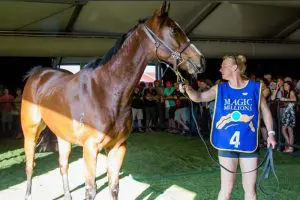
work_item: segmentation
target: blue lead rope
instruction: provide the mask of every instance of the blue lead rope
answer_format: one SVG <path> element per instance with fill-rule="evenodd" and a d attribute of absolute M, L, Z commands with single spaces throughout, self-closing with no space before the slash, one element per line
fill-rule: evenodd
<path fill-rule="evenodd" d="M 279 181 L 275 171 L 274 163 L 273 158 L 273 151 L 271 147 L 269 147 L 267 151 L 267 159 L 266 159 L 262 175 L 260 177 L 258 182 L 258 186 L 261 192 L 266 195 L 269 196 L 273 196 L 278 192 L 279 188 Z M 261 182 L 263 177 L 268 180 L 271 169 L 275 178 L 277 186 L 275 191 L 271 193 L 266 192 L 263 188 Z"/>

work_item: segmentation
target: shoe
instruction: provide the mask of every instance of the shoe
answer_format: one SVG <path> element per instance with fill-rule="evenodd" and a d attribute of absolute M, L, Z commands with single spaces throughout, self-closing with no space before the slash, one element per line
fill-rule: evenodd
<path fill-rule="evenodd" d="M 189 132 L 189 130 L 183 130 L 180 135 L 185 136 L 187 136 Z"/>
<path fill-rule="evenodd" d="M 287 151 L 286 152 L 290 153 L 294 152 L 294 148 L 292 147 L 288 147 Z"/>
<path fill-rule="evenodd" d="M 172 133 L 172 129 L 167 129 L 166 132 L 171 133 Z"/>
<path fill-rule="evenodd" d="M 147 132 L 154 132 L 151 128 L 147 128 L 146 131 Z"/>
<path fill-rule="evenodd" d="M 179 132 L 175 129 L 170 130 L 171 133 L 177 134 Z"/>
<path fill-rule="evenodd" d="M 153 129 L 149 128 L 149 132 L 154 132 Z"/>
<path fill-rule="evenodd" d="M 141 128 L 138 128 L 138 132 L 143 133 L 145 131 Z"/>
<path fill-rule="evenodd" d="M 285 153 L 290 153 L 294 152 L 294 148 L 292 147 L 287 147 L 282 151 Z"/>

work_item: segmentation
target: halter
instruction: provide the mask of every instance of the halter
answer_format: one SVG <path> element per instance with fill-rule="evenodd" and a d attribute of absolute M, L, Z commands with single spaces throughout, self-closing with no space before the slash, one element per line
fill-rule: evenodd
<path fill-rule="evenodd" d="M 195 72 L 199 72 L 198 68 L 197 67 L 190 59 L 186 59 L 181 55 L 191 44 L 191 42 L 189 40 L 182 46 L 176 51 L 175 51 L 169 46 L 160 38 L 149 28 L 148 28 L 146 24 L 143 24 L 143 29 L 144 31 L 152 42 L 154 43 L 156 50 L 156 56 L 159 62 L 166 64 L 168 68 L 171 68 L 177 76 L 177 80 L 184 82 L 184 79 L 181 74 L 178 70 L 178 66 L 180 66 L 185 60 L 192 65 L 193 68 Z M 174 65 L 175 71 L 174 69 L 170 67 L 171 66 L 160 59 L 159 58 L 157 52 L 160 45 L 162 45 L 171 53 L 171 57 L 175 60 Z"/>

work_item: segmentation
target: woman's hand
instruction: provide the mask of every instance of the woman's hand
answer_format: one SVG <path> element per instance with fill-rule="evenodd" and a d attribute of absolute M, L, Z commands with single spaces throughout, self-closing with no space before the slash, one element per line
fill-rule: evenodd
<path fill-rule="evenodd" d="M 184 85 L 181 83 L 179 85 L 179 90 L 181 93 L 185 93 Z"/>
<path fill-rule="evenodd" d="M 270 134 L 267 139 L 267 145 L 268 149 L 270 147 L 272 147 L 273 150 L 277 144 L 276 140 L 275 139 L 274 135 Z"/>
<path fill-rule="evenodd" d="M 185 84 L 179 84 L 179 89 L 181 93 L 185 93 L 186 90 L 189 90 L 193 88 L 187 83 Z"/>

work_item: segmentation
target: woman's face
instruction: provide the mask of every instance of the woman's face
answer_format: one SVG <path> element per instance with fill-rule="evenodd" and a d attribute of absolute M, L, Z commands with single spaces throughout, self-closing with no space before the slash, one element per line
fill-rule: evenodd
<path fill-rule="evenodd" d="M 167 88 L 171 88 L 172 85 L 171 82 L 167 81 L 169 82 L 166 82 L 166 86 Z"/>
<path fill-rule="evenodd" d="M 290 85 L 288 83 L 284 83 L 284 89 L 285 91 L 289 91 L 290 89 Z"/>
<path fill-rule="evenodd" d="M 21 95 L 22 94 L 22 90 L 18 89 L 16 92 L 17 95 Z"/>
<path fill-rule="evenodd" d="M 177 90 L 179 88 L 179 84 L 178 83 L 174 83 L 174 88 Z"/>
<path fill-rule="evenodd" d="M 221 65 L 220 71 L 222 75 L 222 78 L 225 80 L 229 80 L 232 75 L 233 69 L 234 64 L 231 58 L 228 58 L 224 59 Z"/>
<path fill-rule="evenodd" d="M 275 90 L 276 88 L 276 84 L 278 83 L 274 82 L 271 82 L 270 84 L 270 88 L 271 90 Z"/>
<path fill-rule="evenodd" d="M 277 83 L 281 88 L 283 85 L 283 80 L 279 78 L 278 80 L 277 78 Z"/>

